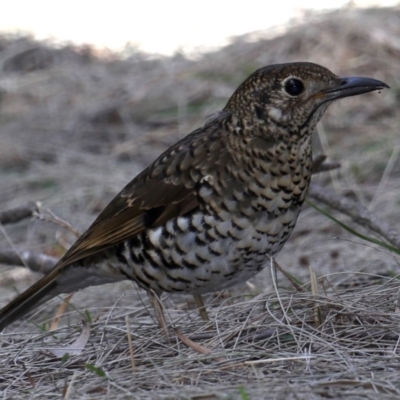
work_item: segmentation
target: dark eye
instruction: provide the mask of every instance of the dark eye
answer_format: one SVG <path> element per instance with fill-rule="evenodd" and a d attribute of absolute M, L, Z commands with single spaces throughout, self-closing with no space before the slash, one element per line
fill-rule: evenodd
<path fill-rule="evenodd" d="M 288 79 L 285 83 L 285 90 L 289 95 L 293 96 L 297 96 L 301 94 L 304 90 L 304 86 L 303 82 L 298 79 L 292 78 L 290 79 Z"/>

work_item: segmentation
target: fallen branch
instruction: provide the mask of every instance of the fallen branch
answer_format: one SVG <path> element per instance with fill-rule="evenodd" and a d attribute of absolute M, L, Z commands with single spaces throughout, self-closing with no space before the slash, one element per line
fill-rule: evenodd
<path fill-rule="evenodd" d="M 24 219 L 32 217 L 34 213 L 39 212 L 40 208 L 40 203 L 31 201 L 17 207 L 2 211 L 0 211 L 0 224 L 4 225 L 18 222 Z"/>
<path fill-rule="evenodd" d="M 12 250 L 0 250 L 0 264 L 26 267 L 31 271 L 47 274 L 54 266 L 58 262 L 57 258 L 41 253 L 25 250 L 19 252 Z M 77 237 L 80 235 L 78 231 L 73 228 L 70 224 L 58 217 L 48 209 L 42 210 L 39 203 L 29 202 L 22 206 L 7 210 L 0 213 L 0 223 L 4 224 L 18 221 L 31 216 L 41 220 L 53 223 L 71 232 Z"/>
<path fill-rule="evenodd" d="M 2 250 L 0 253 L 0 264 L 19 266 L 23 266 L 28 268 L 32 271 L 39 272 L 45 274 L 51 270 L 58 260 L 57 258 L 41 253 L 36 253 L 28 250 L 24 250 L 18 253 L 12 250 Z"/>
<path fill-rule="evenodd" d="M 355 222 L 366 228 L 367 228 L 384 238 L 391 244 L 396 247 L 400 248 L 400 234 L 396 230 L 392 228 L 385 222 L 380 219 L 374 214 L 367 210 L 363 205 L 345 197 L 341 196 L 326 188 L 314 183 L 309 188 L 308 196 L 317 201 L 327 205 L 331 208 L 336 210 L 350 217 Z"/>

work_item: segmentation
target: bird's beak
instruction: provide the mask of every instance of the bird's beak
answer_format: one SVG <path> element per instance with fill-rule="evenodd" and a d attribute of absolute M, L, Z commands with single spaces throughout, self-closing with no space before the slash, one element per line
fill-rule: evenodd
<path fill-rule="evenodd" d="M 362 77 L 344 77 L 338 79 L 337 83 L 335 86 L 323 91 L 321 94 L 323 96 L 328 100 L 334 100 L 342 98 L 361 94 L 366 93 L 377 90 L 381 90 L 384 88 L 389 88 L 388 85 L 381 81 L 370 78 Z"/>

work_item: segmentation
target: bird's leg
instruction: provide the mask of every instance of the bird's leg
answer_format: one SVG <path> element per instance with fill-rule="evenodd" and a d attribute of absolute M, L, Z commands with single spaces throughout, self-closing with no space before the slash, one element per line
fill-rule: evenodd
<path fill-rule="evenodd" d="M 210 322 L 210 320 L 207 312 L 201 295 L 193 295 L 194 300 L 197 306 L 201 317 L 204 322 Z"/>
<path fill-rule="evenodd" d="M 166 332 L 167 325 L 163 308 L 160 298 L 161 292 L 160 293 L 156 293 L 152 290 L 148 290 L 147 293 L 149 297 L 149 299 L 154 309 L 159 328 Z"/>

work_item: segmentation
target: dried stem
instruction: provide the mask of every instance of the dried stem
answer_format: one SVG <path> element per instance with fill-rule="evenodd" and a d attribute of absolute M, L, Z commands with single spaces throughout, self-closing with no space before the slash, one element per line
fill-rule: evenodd
<path fill-rule="evenodd" d="M 80 233 L 79 231 L 72 227 L 72 225 L 67 222 L 56 215 L 49 209 L 46 209 L 40 212 L 39 211 L 34 214 L 35 217 L 40 220 L 50 222 L 63 228 L 71 232 L 75 237 L 79 238 L 81 234 Z"/>
<path fill-rule="evenodd" d="M 385 238 L 389 243 L 399 248 L 400 248 L 400 234 L 377 216 L 366 209 L 363 205 L 345 197 L 339 195 L 328 189 L 317 184 L 313 183 L 310 187 L 308 194 L 308 196 L 315 200 L 325 204 L 334 209 L 350 217 L 353 221 Z"/>

